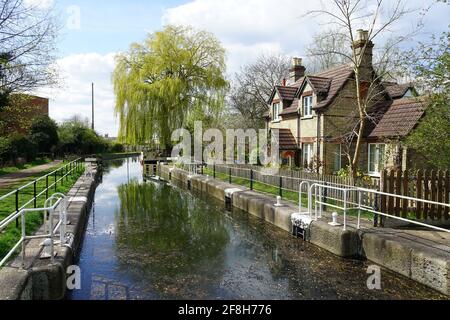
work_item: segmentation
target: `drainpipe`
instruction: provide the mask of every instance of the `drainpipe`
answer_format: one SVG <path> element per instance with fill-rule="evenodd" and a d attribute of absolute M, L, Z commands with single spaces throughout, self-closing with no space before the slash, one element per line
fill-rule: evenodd
<path fill-rule="evenodd" d="M 297 141 L 298 149 L 301 150 L 302 145 L 301 144 L 301 138 L 300 129 L 301 117 L 300 112 L 297 112 Z M 300 151 L 298 151 L 297 150 L 296 159 L 296 165 L 297 165 L 302 168 Z"/>
<path fill-rule="evenodd" d="M 321 115 L 318 111 L 317 114 L 317 159 L 318 163 L 317 163 L 318 165 L 321 159 L 321 144 L 320 146 L 321 140 L 320 142 L 321 133 L 320 135 L 321 129 Z M 317 173 L 320 173 L 320 168 L 321 167 L 317 166 Z"/>

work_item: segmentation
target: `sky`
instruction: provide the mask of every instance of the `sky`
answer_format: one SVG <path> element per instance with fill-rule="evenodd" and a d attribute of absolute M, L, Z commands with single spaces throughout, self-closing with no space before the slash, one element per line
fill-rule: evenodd
<path fill-rule="evenodd" d="M 329 27 L 324 24 L 324 18 L 305 16 L 306 11 L 321 8 L 321 0 L 167 0 L 24 0 L 45 7 L 52 7 L 61 23 L 62 29 L 58 40 L 57 67 L 60 73 L 61 83 L 57 88 L 44 88 L 35 93 L 50 98 L 50 116 L 59 122 L 76 115 L 90 118 L 91 110 L 91 82 L 95 83 L 95 128 L 102 135 L 116 136 L 119 124 L 114 115 L 114 94 L 110 76 L 114 68 L 114 58 L 117 53 L 126 51 L 131 43 L 143 41 L 147 34 L 158 30 L 167 24 L 177 24 L 188 25 L 213 32 L 225 47 L 227 54 L 227 74 L 232 75 L 244 65 L 254 61 L 262 53 L 270 53 L 301 57 L 305 56 L 306 48 L 315 34 Z M 450 16 L 449 6 L 440 4 L 432 7 L 425 17 L 425 30 L 414 41 L 429 39 L 431 34 L 447 30 Z M 418 17 L 415 13 L 386 33 L 401 32 L 412 27 Z M 419 8 L 427 6 L 433 0 L 409 0 L 408 6 Z"/>

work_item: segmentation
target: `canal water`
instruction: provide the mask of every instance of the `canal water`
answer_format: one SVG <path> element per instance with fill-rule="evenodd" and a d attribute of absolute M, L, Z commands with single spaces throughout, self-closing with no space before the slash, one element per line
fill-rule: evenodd
<path fill-rule="evenodd" d="M 70 292 L 67 298 L 76 300 L 133 299 L 439 299 L 444 297 L 433 291 L 408 279 L 385 270 L 381 272 L 382 290 L 368 290 L 367 285 L 369 263 L 341 259 L 317 247 L 294 238 L 285 232 L 245 213 L 238 211 L 228 212 L 222 203 L 209 199 L 203 199 L 184 190 L 164 184 L 143 181 L 141 166 L 136 158 L 106 162 L 101 184 L 97 188 L 94 205 L 90 215 L 79 261 L 81 272 L 81 289 Z"/>

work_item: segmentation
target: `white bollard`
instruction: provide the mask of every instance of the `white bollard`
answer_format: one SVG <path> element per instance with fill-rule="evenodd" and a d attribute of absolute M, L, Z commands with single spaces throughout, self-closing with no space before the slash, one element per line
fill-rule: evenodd
<path fill-rule="evenodd" d="M 277 196 L 277 203 L 273 205 L 276 207 L 281 207 L 284 205 L 280 202 L 282 201 L 282 197 L 281 196 Z"/>
<path fill-rule="evenodd" d="M 49 239 L 45 239 L 41 244 L 42 247 L 44 247 L 43 251 L 40 257 L 40 259 L 48 259 L 52 257 L 52 240 L 48 238 Z"/>
<path fill-rule="evenodd" d="M 329 223 L 329 225 L 334 226 L 341 226 L 341 225 L 338 221 L 338 217 L 339 217 L 337 212 L 333 212 L 332 217 L 333 221 Z"/>

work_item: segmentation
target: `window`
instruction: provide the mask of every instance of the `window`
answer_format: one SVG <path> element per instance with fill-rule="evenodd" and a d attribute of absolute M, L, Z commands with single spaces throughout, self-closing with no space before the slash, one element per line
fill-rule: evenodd
<path fill-rule="evenodd" d="M 381 171 L 382 169 L 383 171 L 384 163 L 385 145 L 383 144 L 369 144 L 368 156 L 368 160 L 369 174 L 379 176 Z"/>
<path fill-rule="evenodd" d="M 280 115 L 280 103 L 274 103 L 273 106 L 273 121 L 277 121 L 281 120 L 279 113 Z"/>
<path fill-rule="evenodd" d="M 313 156 L 313 144 L 303 144 L 303 157 L 302 159 L 304 167 L 307 168 L 311 165 Z"/>
<path fill-rule="evenodd" d="M 333 168 L 334 172 L 337 172 L 342 169 L 342 145 L 340 144 L 334 146 L 335 150 L 334 151 L 334 157 Z"/>
<path fill-rule="evenodd" d="M 311 96 L 306 96 L 308 97 L 303 97 L 303 117 L 312 117 L 312 107 L 313 97 Z"/>

